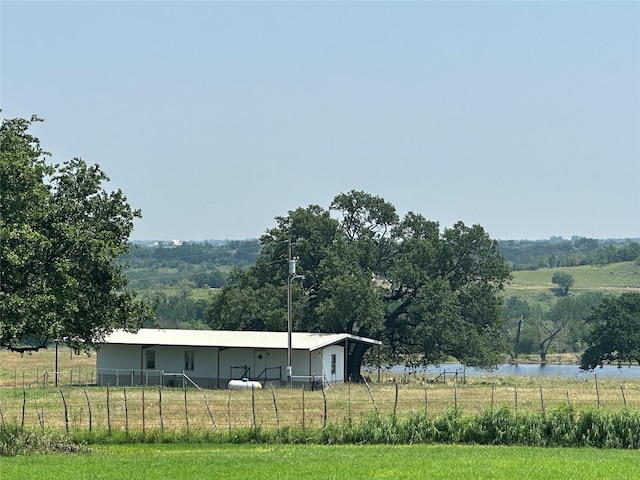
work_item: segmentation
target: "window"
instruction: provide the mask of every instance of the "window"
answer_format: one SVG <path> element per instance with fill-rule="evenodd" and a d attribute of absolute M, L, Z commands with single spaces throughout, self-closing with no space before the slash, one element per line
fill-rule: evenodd
<path fill-rule="evenodd" d="M 194 351 L 185 351 L 184 360 L 184 370 L 194 370 Z"/>
<path fill-rule="evenodd" d="M 336 354 L 331 354 L 331 375 L 335 375 L 336 373 Z"/>
<path fill-rule="evenodd" d="M 155 351 L 153 350 L 146 350 L 145 355 L 146 353 L 146 368 L 149 369 L 155 369 Z"/>

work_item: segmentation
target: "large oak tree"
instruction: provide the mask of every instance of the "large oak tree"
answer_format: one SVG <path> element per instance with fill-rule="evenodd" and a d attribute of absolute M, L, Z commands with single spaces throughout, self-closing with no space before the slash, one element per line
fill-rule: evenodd
<path fill-rule="evenodd" d="M 640 293 L 634 292 L 626 292 L 616 298 L 606 298 L 595 308 L 587 320 L 588 332 L 584 338 L 587 343 L 587 347 L 581 358 L 581 369 L 588 370 L 610 363 L 640 363 Z"/>
<path fill-rule="evenodd" d="M 133 227 L 133 221 L 141 212 L 132 209 L 121 191 L 108 192 L 102 186 L 108 179 L 97 165 L 90 166 L 77 157 L 61 165 L 49 165 L 39 140 L 28 132 L 30 127 L 38 118 L 30 119 L 3 119 L 0 129 L 0 346 L 17 352 L 34 351 L 44 348 L 52 341 L 63 342 L 76 349 L 88 349 L 115 328 L 136 329 L 153 314 L 126 289 L 127 279 L 115 260 L 129 249 L 128 239 Z"/>
<path fill-rule="evenodd" d="M 382 340 L 392 360 L 421 365 L 439 363 L 451 356 L 470 366 L 488 367 L 496 364 L 505 350 L 500 335 L 502 325 L 500 292 L 509 277 L 509 270 L 496 245 L 479 224 L 469 227 L 460 222 L 442 231 L 437 223 L 411 212 L 400 219 L 394 206 L 379 197 L 364 192 L 353 191 L 336 196 L 328 210 L 315 205 L 290 211 L 286 217 L 276 217 L 277 225 L 261 237 L 263 248 L 255 265 L 231 275 L 228 286 L 213 301 L 208 313 L 213 328 L 286 330 L 287 242 L 291 240 L 299 271 L 305 277 L 294 282 L 293 308 L 294 330 L 348 333 Z M 358 378 L 367 345 L 351 344 L 347 369 L 351 378 Z"/>

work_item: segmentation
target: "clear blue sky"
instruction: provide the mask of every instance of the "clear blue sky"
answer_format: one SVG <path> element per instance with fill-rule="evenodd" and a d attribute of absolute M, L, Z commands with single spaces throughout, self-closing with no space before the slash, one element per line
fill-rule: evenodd
<path fill-rule="evenodd" d="M 4 2 L 0 4 L 1 47 L 0 104 L 4 117 L 29 117 L 34 112 L 46 120 L 33 129 L 57 163 L 76 156 L 100 165 L 111 178 L 109 188 L 122 188 L 133 207 L 142 209 L 143 218 L 136 223 L 133 239 L 191 240 L 256 238 L 275 225 L 274 218 L 310 203 L 328 207 L 334 195 L 354 189 L 385 197 L 402 214 L 412 210 L 447 227 L 458 221 L 481 224 L 496 239 L 537 239 L 575 235 L 599 238 L 640 237 L 640 2 L 143 2 Z"/>

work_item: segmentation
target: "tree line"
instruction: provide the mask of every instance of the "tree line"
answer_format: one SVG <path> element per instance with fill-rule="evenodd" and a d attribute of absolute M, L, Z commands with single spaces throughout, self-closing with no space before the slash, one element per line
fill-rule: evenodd
<path fill-rule="evenodd" d="M 184 288 L 201 288 L 205 287 L 218 288 L 226 284 L 227 276 L 230 269 L 236 267 L 245 267 L 255 262 L 261 247 L 258 239 L 232 240 L 217 243 L 201 242 L 184 242 L 176 245 L 161 242 L 152 246 L 144 246 L 134 243 L 129 251 L 119 257 L 119 264 L 127 266 L 127 275 L 132 289 L 141 290 L 156 286 Z"/>
<path fill-rule="evenodd" d="M 536 270 L 542 268 L 549 268 L 568 267 L 584 265 L 605 265 L 613 263 L 637 260 L 640 256 L 640 244 L 637 239 L 607 240 L 600 240 L 582 237 L 573 237 L 570 241 L 557 236 L 547 240 L 507 240 L 498 242 L 498 249 L 504 256 L 512 270 Z"/>

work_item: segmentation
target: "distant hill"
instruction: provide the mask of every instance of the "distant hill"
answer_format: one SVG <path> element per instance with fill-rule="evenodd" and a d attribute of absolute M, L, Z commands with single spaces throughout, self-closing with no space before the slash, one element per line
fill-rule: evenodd
<path fill-rule="evenodd" d="M 228 275 L 234 267 L 245 267 L 255 262 L 262 246 L 257 239 L 245 240 L 224 240 L 193 242 L 148 240 L 135 242 L 130 254 L 121 257 L 120 261 L 130 266 L 125 271 L 130 281 L 129 287 L 150 302 L 156 312 L 158 324 L 170 328 L 199 328 L 203 325 L 205 308 L 210 297 L 216 293 L 216 288 L 226 285 Z M 574 295 L 589 291 L 600 291 L 613 294 L 628 290 L 640 290 L 640 242 L 633 240 L 598 240 L 575 237 L 570 240 L 555 237 L 549 240 L 527 241 L 500 241 L 498 247 L 513 270 L 513 281 L 505 288 L 505 298 L 516 297 L 546 311 L 557 301 L 556 286 L 551 281 L 554 272 L 565 271 L 573 276 L 576 281 L 569 294 Z"/>
<path fill-rule="evenodd" d="M 181 290 L 188 288 L 219 287 L 225 285 L 227 275 L 233 267 L 243 267 L 254 263 L 261 248 L 259 241 L 255 240 L 230 240 L 209 242 L 155 241 L 142 241 L 134 243 L 130 253 L 121 257 L 120 261 L 130 266 L 126 271 L 132 289 L 141 290 L 159 286 L 165 288 L 179 285 Z"/>
<path fill-rule="evenodd" d="M 602 266 L 590 265 L 552 269 L 548 268 L 526 271 L 512 271 L 513 280 L 506 288 L 507 295 L 529 296 L 534 295 L 552 295 L 557 287 L 551 280 L 554 273 L 558 271 L 569 273 L 574 279 L 574 284 L 570 290 L 573 295 L 586 291 L 601 291 L 615 293 L 620 293 L 626 291 L 640 291 L 640 263 L 636 261 L 614 263 Z"/>
<path fill-rule="evenodd" d="M 498 249 L 505 257 L 512 271 L 578 266 L 583 265 L 605 265 L 618 262 L 633 261 L 640 257 L 640 239 L 616 239 L 600 240 L 582 237 L 572 237 L 569 241 L 559 237 L 553 237 L 548 240 L 511 240 L 498 242 Z"/>

